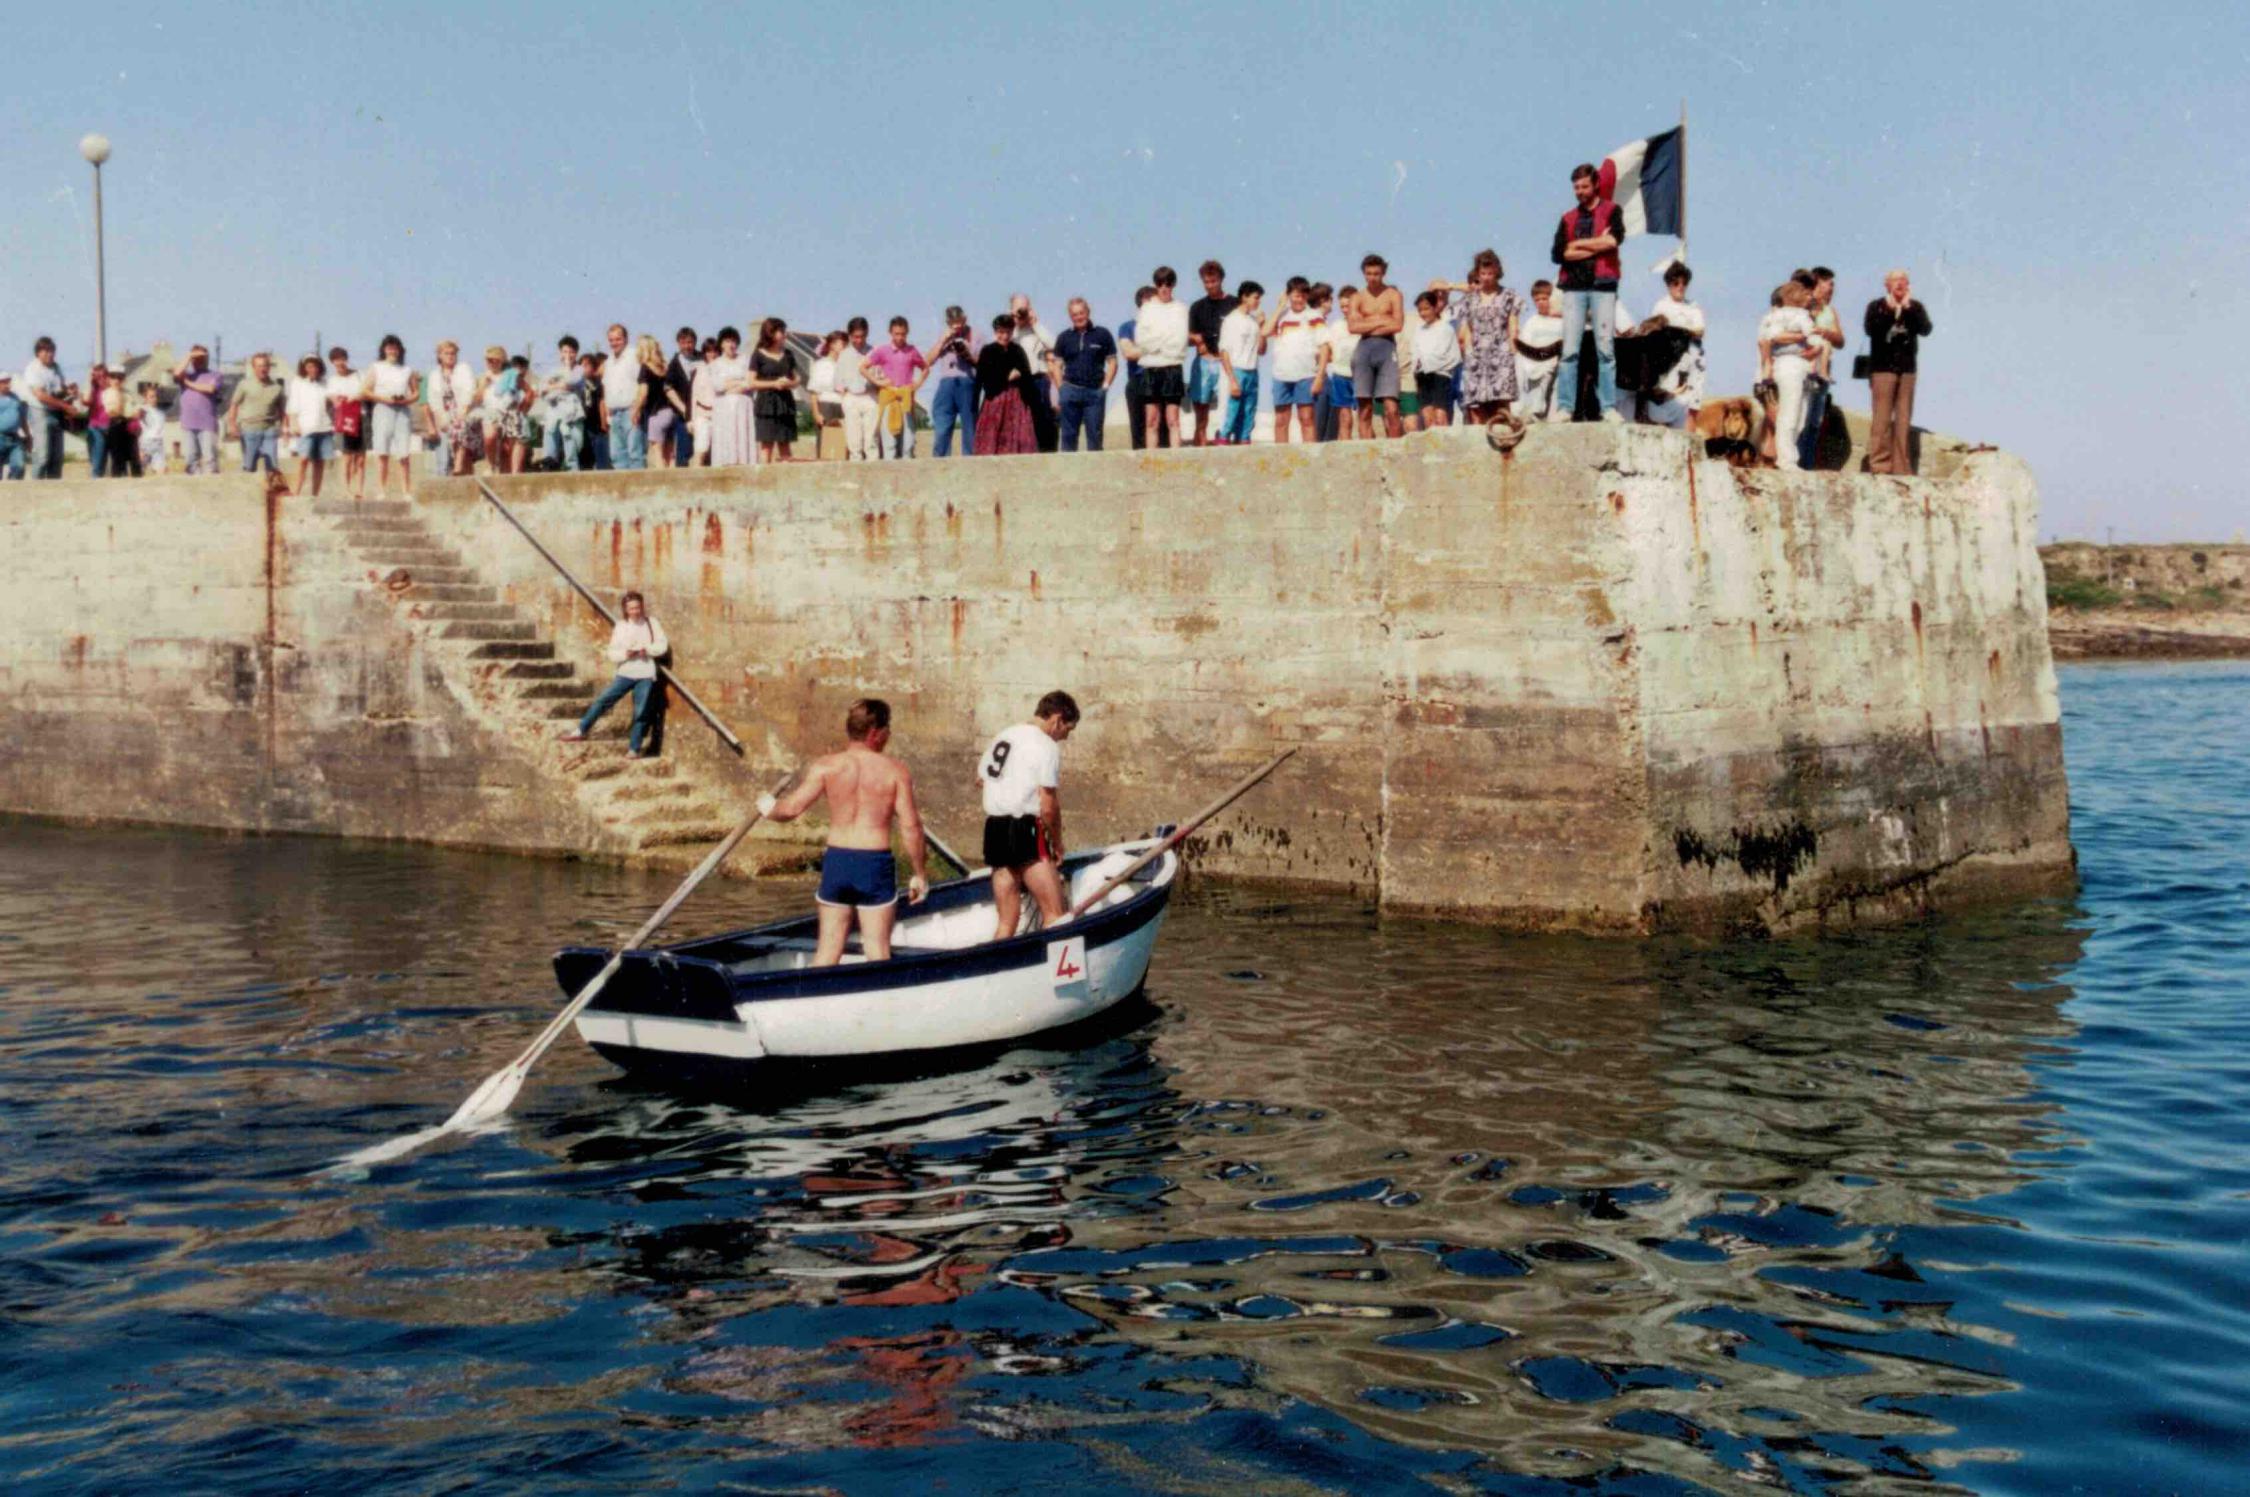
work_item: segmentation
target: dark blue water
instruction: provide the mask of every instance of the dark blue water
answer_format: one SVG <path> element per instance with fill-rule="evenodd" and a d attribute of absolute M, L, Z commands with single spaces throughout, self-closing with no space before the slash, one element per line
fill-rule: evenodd
<path fill-rule="evenodd" d="M 438 1119 L 552 1009 L 547 951 L 633 925 L 669 880 L 608 870 L 321 843 L 0 826 L 0 1478 L 33 1492 L 874 1491 L 2226 1490 L 2250 1486 L 2250 983 L 2250 669 L 2220 665 L 2072 670 L 2064 686 L 2082 897 L 1836 939 L 1715 947 L 1536 940 L 1376 918 L 1351 901 L 1199 889 L 1183 902 L 1160 950 L 1149 1009 L 1080 1050 L 1022 1050 L 966 1072 L 714 1101 L 635 1089 L 567 1040 L 518 1103 L 511 1126 L 345 1181 L 311 1174 L 342 1151 Z M 789 908 L 802 892 L 765 886 L 699 896 L 690 927 L 711 929 Z"/>

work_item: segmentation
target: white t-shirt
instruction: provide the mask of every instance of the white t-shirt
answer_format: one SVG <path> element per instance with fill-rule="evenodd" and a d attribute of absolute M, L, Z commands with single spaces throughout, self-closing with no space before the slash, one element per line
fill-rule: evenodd
<path fill-rule="evenodd" d="M 1257 315 L 1245 312 L 1238 307 L 1225 315 L 1220 328 L 1218 352 L 1224 355 L 1238 374 L 1256 371 L 1260 353 L 1261 320 Z"/>
<path fill-rule="evenodd" d="M 817 359 L 813 362 L 807 386 L 808 391 L 815 397 L 833 397 L 838 393 L 835 386 L 837 367 L 836 358 L 830 357 Z"/>
<path fill-rule="evenodd" d="M 1705 361 L 1703 345 L 1699 341 L 1688 347 L 1674 366 L 1658 378 L 1645 407 L 1651 418 L 1666 424 L 1675 424 L 1675 415 L 1684 420 L 1685 409 L 1702 404 L 1705 390 Z M 1677 300 L 1668 295 L 1650 313 L 1672 327 L 1701 336 L 1707 331 L 1704 312 L 1693 303 Z M 1671 409 L 1675 403 L 1681 408 L 1677 413 Z"/>
<path fill-rule="evenodd" d="M 159 406 L 151 403 L 142 407 L 140 413 L 141 428 L 139 445 L 142 451 L 161 451 L 166 421 L 164 413 Z"/>
<path fill-rule="evenodd" d="M 1759 343 L 1793 331 L 1808 337 L 1814 332 L 1814 321 L 1804 308 L 1783 306 L 1769 309 L 1760 320 L 1756 331 Z M 1793 357 L 1812 357 L 1814 350 L 1809 342 L 1777 346 L 1773 351 L 1776 358 Z"/>
<path fill-rule="evenodd" d="M 1284 310 L 1277 319 L 1271 341 L 1273 378 L 1278 382 L 1292 382 L 1310 379 L 1315 374 L 1322 322 L 1319 314 L 1308 308 L 1302 311 Z"/>
<path fill-rule="evenodd" d="M 1340 316 L 1324 325 L 1322 335 L 1331 350 L 1328 368 L 1331 374 L 1347 379 L 1351 377 L 1355 353 L 1360 341 L 1360 335 L 1350 332 L 1346 321 Z"/>
<path fill-rule="evenodd" d="M 848 344 L 836 355 L 831 375 L 832 388 L 840 395 L 847 396 L 865 395 L 869 392 L 870 384 L 863 371 L 866 355 L 860 350 Z"/>
<path fill-rule="evenodd" d="M 289 380 L 285 398 L 287 415 L 293 429 L 299 436 L 331 433 L 334 429 L 329 406 L 329 387 L 326 381 L 293 377 Z"/>
<path fill-rule="evenodd" d="M 26 405 L 41 409 L 34 397 L 40 391 L 59 397 L 65 385 L 59 366 L 45 364 L 34 358 L 25 368 L 16 386 L 16 392 Z"/>
<path fill-rule="evenodd" d="M 637 354 L 629 346 L 624 352 L 611 355 L 603 367 L 601 381 L 605 407 L 610 410 L 629 410 L 632 406 L 640 384 L 640 364 Z"/>
<path fill-rule="evenodd" d="M 1178 367 L 1184 362 L 1189 340 L 1189 318 L 1187 305 L 1175 300 L 1167 302 L 1153 297 L 1137 310 L 1134 343 L 1140 350 L 1139 362 L 1144 369 Z"/>
<path fill-rule="evenodd" d="M 1550 357 L 1534 359 L 1517 350 L 1519 369 L 1528 366 L 1532 372 L 1541 372 L 1556 365 L 1559 361 L 1564 322 L 1559 315 L 1542 315 L 1533 311 L 1519 320 L 1518 344 L 1535 348 L 1556 347 L 1558 352 Z"/>
<path fill-rule="evenodd" d="M 1044 380 L 1048 375 L 1047 360 L 1053 349 L 1053 341 L 1044 325 L 1035 320 L 1027 327 L 1019 325 L 1014 335 L 1016 344 L 1023 348 L 1036 377 Z"/>
<path fill-rule="evenodd" d="M 443 365 L 433 365 L 423 379 L 424 403 L 433 411 L 444 411 L 446 390 L 450 386 L 457 413 L 464 416 L 470 412 L 475 394 L 475 378 L 465 365 L 457 361 L 449 377 Z"/>
<path fill-rule="evenodd" d="M 981 759 L 979 768 L 985 813 L 989 816 L 1016 817 L 1038 814 L 1041 789 L 1055 789 L 1059 786 L 1060 746 L 1036 723 L 1023 723 L 1006 730 L 992 741 Z"/>
<path fill-rule="evenodd" d="M 1419 374 L 1443 375 L 1451 372 L 1460 362 L 1460 356 L 1457 331 L 1451 323 L 1441 317 L 1431 323 L 1417 325 L 1413 333 L 1412 348 L 1414 367 Z"/>
<path fill-rule="evenodd" d="M 372 398 L 379 400 L 402 400 L 407 394 L 411 379 L 411 371 L 402 364 L 386 360 L 377 363 L 366 372 L 366 387 Z"/>
<path fill-rule="evenodd" d="M 344 374 L 329 373 L 323 385 L 333 401 L 357 401 L 363 398 L 365 374 L 362 370 Z"/>

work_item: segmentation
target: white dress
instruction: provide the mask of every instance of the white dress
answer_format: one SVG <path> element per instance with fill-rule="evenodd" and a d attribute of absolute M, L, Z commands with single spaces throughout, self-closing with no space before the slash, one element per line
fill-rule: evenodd
<path fill-rule="evenodd" d="M 709 361 L 715 396 L 711 421 L 710 457 L 712 467 L 754 464 L 756 450 L 752 393 L 731 387 L 750 378 L 748 359 L 738 356 L 731 358 L 721 355 Z"/>

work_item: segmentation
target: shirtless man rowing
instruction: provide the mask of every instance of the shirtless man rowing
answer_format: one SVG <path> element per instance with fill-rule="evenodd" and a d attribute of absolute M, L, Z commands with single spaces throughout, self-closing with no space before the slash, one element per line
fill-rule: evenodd
<path fill-rule="evenodd" d="M 891 827 L 895 819 L 913 870 L 907 898 L 917 904 L 927 895 L 925 839 L 909 769 L 883 752 L 889 740 L 890 708 L 880 699 L 863 699 L 852 704 L 845 719 L 847 747 L 813 762 L 787 796 L 760 795 L 757 808 L 768 819 L 783 823 L 797 818 L 826 797 L 830 819 L 818 897 L 819 930 L 814 967 L 840 963 L 856 913 L 867 960 L 889 960 L 898 899 Z"/>

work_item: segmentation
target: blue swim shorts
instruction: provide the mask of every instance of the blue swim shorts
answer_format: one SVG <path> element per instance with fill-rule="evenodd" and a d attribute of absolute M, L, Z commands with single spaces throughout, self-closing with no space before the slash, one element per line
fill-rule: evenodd
<path fill-rule="evenodd" d="M 1194 359 L 1189 379 L 1186 403 L 1192 405 L 1210 405 L 1216 403 L 1222 383 L 1222 368 L 1216 356 L 1199 356 Z"/>
<path fill-rule="evenodd" d="M 822 878 L 816 901 L 822 905 L 861 908 L 878 908 L 894 904 L 898 898 L 895 858 L 892 852 L 829 847 L 825 850 L 822 863 Z"/>
<path fill-rule="evenodd" d="M 1327 377 L 1326 390 L 1332 406 L 1340 408 L 1353 406 L 1356 402 L 1352 377 L 1331 372 Z"/>
<path fill-rule="evenodd" d="M 1310 406 L 1314 404 L 1313 380 L 1308 377 L 1300 380 L 1276 380 L 1273 385 L 1273 406 L 1278 409 L 1296 406 Z"/>

